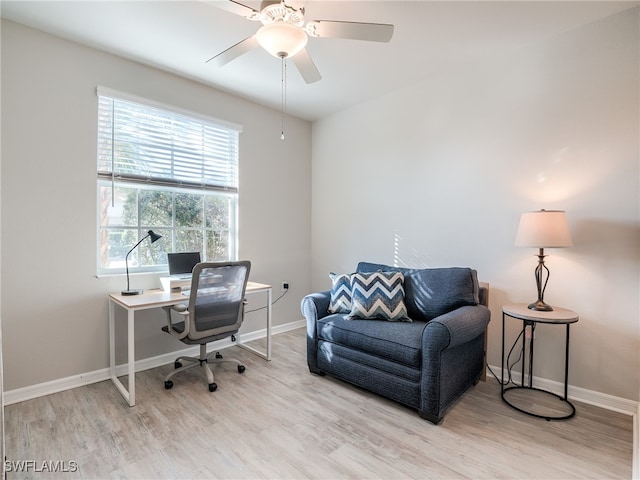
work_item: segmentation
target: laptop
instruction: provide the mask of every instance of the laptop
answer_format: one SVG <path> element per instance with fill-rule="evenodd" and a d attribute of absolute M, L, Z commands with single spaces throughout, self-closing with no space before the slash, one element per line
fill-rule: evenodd
<path fill-rule="evenodd" d="M 193 269 L 195 265 L 201 262 L 201 257 L 200 252 L 178 252 L 176 253 L 167 253 L 169 272 L 170 277 L 177 279 L 182 279 L 186 280 L 191 278 Z"/>

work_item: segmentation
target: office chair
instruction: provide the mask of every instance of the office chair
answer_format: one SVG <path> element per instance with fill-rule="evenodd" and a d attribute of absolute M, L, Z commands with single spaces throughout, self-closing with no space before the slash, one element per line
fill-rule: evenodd
<path fill-rule="evenodd" d="M 240 374 L 246 370 L 240 362 L 234 359 L 224 359 L 219 352 L 207 352 L 207 344 L 231 336 L 233 341 L 242 323 L 244 314 L 245 293 L 251 265 L 250 261 L 238 261 L 228 262 L 199 263 L 194 267 L 188 305 L 178 305 L 163 307 L 167 316 L 167 325 L 161 329 L 189 345 L 200 344 L 200 354 L 199 358 L 182 356 L 177 358 L 174 363 L 175 369 L 165 377 L 165 389 L 173 388 L 172 376 L 197 365 L 204 367 L 210 392 L 214 392 L 217 388 L 212 370 L 208 364 L 227 362 L 235 363 Z M 183 366 L 182 361 L 189 362 Z M 174 323 L 174 315 L 178 321 Z"/>

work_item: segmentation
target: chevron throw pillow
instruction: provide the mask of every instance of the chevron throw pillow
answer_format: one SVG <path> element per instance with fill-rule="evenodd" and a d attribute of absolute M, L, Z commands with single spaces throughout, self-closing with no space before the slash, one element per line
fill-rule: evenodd
<path fill-rule="evenodd" d="M 394 321 L 403 321 L 412 322 L 407 315 L 407 310 L 404 301 L 404 289 L 403 285 L 404 275 L 399 272 L 376 272 L 372 273 L 356 273 L 351 276 L 351 311 L 348 318 L 353 319 L 380 319 Z"/>
<path fill-rule="evenodd" d="M 341 274 L 329 273 L 332 283 L 332 287 L 330 295 L 330 304 L 328 309 L 330 313 L 351 313 L 351 274 Z"/>

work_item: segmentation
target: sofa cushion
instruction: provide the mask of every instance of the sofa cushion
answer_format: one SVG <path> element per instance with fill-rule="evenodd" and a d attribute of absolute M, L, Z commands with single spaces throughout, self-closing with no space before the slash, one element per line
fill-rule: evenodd
<path fill-rule="evenodd" d="M 360 262 L 357 267 L 357 272 L 396 271 L 404 274 L 405 302 L 409 317 L 414 320 L 427 321 L 454 310 L 462 306 L 479 304 L 479 290 L 476 270 L 458 267 L 425 269 L 412 269 L 365 262 Z"/>
<path fill-rule="evenodd" d="M 330 294 L 330 302 L 328 310 L 331 313 L 350 313 L 352 305 L 351 298 L 351 274 L 340 274 L 330 273 L 329 275 L 332 282 L 332 286 Z"/>
<path fill-rule="evenodd" d="M 384 320 L 353 321 L 346 318 L 345 314 L 332 314 L 317 320 L 317 335 L 319 339 L 345 346 L 349 348 L 415 368 L 421 368 L 422 350 L 422 334 L 426 324 L 422 322 L 391 322 Z"/>
<path fill-rule="evenodd" d="M 351 276 L 351 311 L 348 318 L 353 319 L 379 319 L 395 321 L 411 321 L 407 315 L 407 311 L 404 301 L 404 290 L 403 285 L 404 275 L 400 272 L 374 272 L 370 273 L 356 273 Z"/>
<path fill-rule="evenodd" d="M 320 367 L 329 372 L 341 374 L 340 369 L 335 369 L 339 361 L 354 363 L 359 367 L 363 366 L 378 371 L 382 371 L 395 377 L 399 377 L 419 384 L 421 378 L 420 369 L 410 366 L 375 355 L 355 349 L 349 346 L 344 346 L 337 343 L 319 340 L 318 347 L 319 361 L 322 356 L 326 357 L 327 362 L 322 362 Z"/>

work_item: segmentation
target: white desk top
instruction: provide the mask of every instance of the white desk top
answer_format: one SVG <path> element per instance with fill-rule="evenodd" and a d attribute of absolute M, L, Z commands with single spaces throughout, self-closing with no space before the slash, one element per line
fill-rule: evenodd
<path fill-rule="evenodd" d="M 268 284 L 264 284 L 256 282 L 248 281 L 246 291 L 249 292 L 255 292 L 271 290 L 272 286 Z"/>
<path fill-rule="evenodd" d="M 188 297 L 179 292 L 167 292 L 162 289 L 149 289 L 138 295 L 123 295 L 120 293 L 113 293 L 109 294 L 110 299 L 127 309 L 141 310 L 142 309 L 159 307 L 167 305 L 172 305 L 180 303 L 184 303 L 188 301 Z M 271 285 L 248 281 L 246 292 L 251 293 L 271 290 Z"/>

